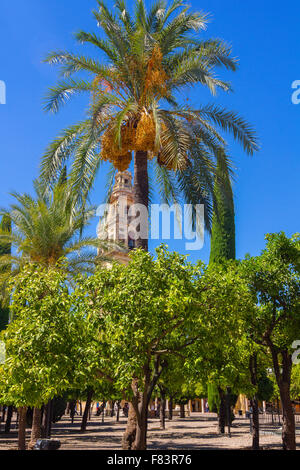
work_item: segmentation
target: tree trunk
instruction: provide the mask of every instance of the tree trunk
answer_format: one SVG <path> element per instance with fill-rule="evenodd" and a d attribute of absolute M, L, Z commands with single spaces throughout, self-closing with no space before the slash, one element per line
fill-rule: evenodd
<path fill-rule="evenodd" d="M 282 435 L 283 447 L 284 450 L 296 450 L 295 429 L 295 419 L 292 405 L 290 397 L 290 385 L 284 381 L 279 387 L 282 407 L 283 417 Z"/>
<path fill-rule="evenodd" d="M 69 402 L 69 406 L 71 422 L 73 425 L 74 421 L 76 405 L 76 400 L 71 400 L 73 401 Z"/>
<path fill-rule="evenodd" d="M 275 373 L 277 384 L 279 388 L 282 408 L 283 416 L 282 436 L 283 448 L 285 450 L 296 450 L 295 425 L 295 419 L 292 405 L 290 395 L 291 374 L 292 366 L 292 360 L 291 356 L 287 350 L 281 350 L 280 353 L 282 357 L 282 370 L 280 370 L 278 356 L 279 352 L 270 341 L 269 343 L 271 351 Z"/>
<path fill-rule="evenodd" d="M 42 412 L 41 414 L 41 409 L 35 407 L 33 413 L 33 420 L 32 424 L 31 437 L 30 441 L 28 445 L 28 450 L 32 450 L 35 445 L 37 441 L 37 440 L 41 438 L 41 418 Z"/>
<path fill-rule="evenodd" d="M 143 451 L 147 449 L 147 429 L 148 407 L 148 403 L 146 399 L 142 398 L 141 397 L 138 407 L 137 419 L 136 436 L 135 441 L 133 446 L 133 450 L 136 450 Z"/>
<path fill-rule="evenodd" d="M 1 421 L 2 423 L 5 422 L 5 419 L 7 407 L 5 404 L 2 408 L 2 412 Z"/>
<path fill-rule="evenodd" d="M 111 403 L 111 410 L 110 417 L 112 418 L 114 415 L 114 407 L 116 402 L 113 400 Z"/>
<path fill-rule="evenodd" d="M 120 420 L 120 401 L 117 401 L 117 409 L 116 418 L 116 422 L 119 422 Z"/>
<path fill-rule="evenodd" d="M 182 405 L 181 403 L 180 408 L 180 418 L 185 418 L 185 405 Z"/>
<path fill-rule="evenodd" d="M 252 438 L 252 449 L 255 450 L 259 450 L 260 448 L 259 427 L 259 410 L 258 401 L 256 397 L 254 397 L 254 398 L 250 400 L 250 402 L 252 409 L 252 419 L 253 423 Z"/>
<path fill-rule="evenodd" d="M 226 405 L 225 394 L 223 390 L 219 387 L 218 386 L 218 390 L 220 398 L 220 404 L 218 414 L 218 431 L 220 434 L 224 434 L 225 433 L 226 417 Z"/>
<path fill-rule="evenodd" d="M 86 431 L 87 423 L 88 418 L 91 406 L 93 394 L 93 390 L 91 389 L 89 389 L 87 395 L 87 399 L 86 404 L 83 415 L 81 427 L 81 432 L 83 432 L 84 433 Z"/>
<path fill-rule="evenodd" d="M 165 430 L 165 413 L 166 403 L 165 396 L 166 395 L 162 394 L 161 399 L 160 416 L 160 428 L 163 430 Z"/>
<path fill-rule="evenodd" d="M 148 212 L 149 200 L 149 191 L 148 168 L 148 156 L 147 152 L 139 151 L 135 152 L 134 161 L 134 183 L 133 187 L 134 201 L 135 204 L 139 204 L 145 207 Z M 136 248 L 141 248 L 148 251 L 148 215 L 146 220 L 142 217 L 142 221 L 143 227 L 140 227 L 140 230 L 146 234 L 147 234 L 147 238 L 143 237 L 139 237 L 135 242 Z"/>
<path fill-rule="evenodd" d="M 13 406 L 9 406 L 7 410 L 7 414 L 5 426 L 5 434 L 9 434 L 10 432 L 11 424 L 13 413 Z"/>
<path fill-rule="evenodd" d="M 170 398 L 169 403 L 169 420 L 173 420 L 173 398 Z"/>
<path fill-rule="evenodd" d="M 47 439 L 51 437 L 51 431 L 53 412 L 53 401 L 51 400 L 47 403 L 48 404 L 44 406 L 42 423 L 41 428 L 41 436 L 43 439 Z"/>
<path fill-rule="evenodd" d="M 135 440 L 136 436 L 137 426 L 137 419 L 135 411 L 133 406 L 130 402 L 128 416 L 127 425 L 122 441 L 122 449 L 125 450 L 132 450 L 133 444 Z"/>
<path fill-rule="evenodd" d="M 252 438 L 252 450 L 260 450 L 259 433 L 259 411 L 258 400 L 256 395 L 250 400 L 252 410 L 252 419 L 253 423 Z M 251 382 L 254 387 L 257 387 L 258 382 L 257 373 L 257 355 L 255 352 L 250 358 L 249 363 L 249 367 L 251 379 Z"/>
<path fill-rule="evenodd" d="M 19 419 L 18 438 L 18 451 L 22 451 L 26 450 L 26 417 L 27 409 L 26 407 L 23 407 L 19 408 Z"/>

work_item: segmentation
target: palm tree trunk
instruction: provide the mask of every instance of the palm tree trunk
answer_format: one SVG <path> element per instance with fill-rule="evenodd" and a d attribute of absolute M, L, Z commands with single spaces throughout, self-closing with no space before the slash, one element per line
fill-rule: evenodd
<path fill-rule="evenodd" d="M 41 408 L 36 408 L 35 406 L 33 413 L 33 420 L 32 425 L 31 438 L 28 447 L 29 450 L 32 450 L 35 445 L 37 441 L 37 440 L 41 438 L 41 417 L 42 413 L 41 412 Z"/>
<path fill-rule="evenodd" d="M 139 151 L 135 152 L 134 161 L 134 183 L 133 187 L 134 201 L 135 204 L 139 204 L 145 208 L 148 213 L 149 199 L 149 190 L 148 167 L 148 156 L 147 152 Z M 136 247 L 141 248 L 148 251 L 148 215 L 146 221 L 142 213 L 140 213 L 141 219 L 141 223 L 140 232 L 146 236 L 141 235 L 136 241 Z"/>
<path fill-rule="evenodd" d="M 25 407 L 20 407 L 19 410 L 19 419 L 18 438 L 18 451 L 22 451 L 26 450 L 26 420 L 27 408 Z"/>

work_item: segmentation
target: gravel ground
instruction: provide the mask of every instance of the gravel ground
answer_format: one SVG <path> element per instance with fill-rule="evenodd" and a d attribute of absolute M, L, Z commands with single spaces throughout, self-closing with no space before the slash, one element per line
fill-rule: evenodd
<path fill-rule="evenodd" d="M 149 419 L 148 450 L 213 450 L 236 449 L 249 449 L 251 445 L 251 436 L 249 432 L 249 420 L 244 418 L 237 418 L 233 423 L 231 437 L 218 435 L 216 425 L 216 416 L 212 414 L 193 413 L 190 417 L 184 419 L 176 418 L 166 422 L 166 431 L 159 430 L 159 420 Z M 115 418 L 105 418 L 105 423 L 101 423 L 101 418 L 93 417 L 89 423 L 88 429 L 85 434 L 80 434 L 80 417 L 76 417 L 74 425 L 71 425 L 69 419 L 65 418 L 53 427 L 53 438 L 61 440 L 62 444 L 62 450 L 120 450 L 121 437 L 127 421 L 122 417 L 120 423 L 116 423 Z M 261 446 L 265 449 L 281 449 L 281 432 L 275 433 L 268 432 L 261 435 Z M 8 437 L 0 433 L 0 450 L 15 450 L 17 445 L 17 435 L 14 429 Z M 300 450 L 300 435 L 297 434 L 297 450 Z"/>

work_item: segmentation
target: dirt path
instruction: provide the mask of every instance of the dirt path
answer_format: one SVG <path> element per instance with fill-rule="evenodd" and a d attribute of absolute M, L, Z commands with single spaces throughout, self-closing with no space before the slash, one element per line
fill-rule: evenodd
<path fill-rule="evenodd" d="M 231 437 L 218 435 L 216 429 L 216 418 L 213 414 L 205 415 L 195 413 L 190 417 L 182 419 L 176 417 L 172 422 L 167 420 L 165 432 L 160 430 L 158 420 L 149 420 L 148 450 L 199 450 L 244 449 L 251 447 L 251 436 L 249 432 L 249 419 L 237 418 L 233 424 Z M 106 418 L 103 425 L 101 418 L 93 417 L 89 424 L 87 432 L 83 434 L 79 433 L 80 425 L 80 417 L 76 417 L 74 425 L 70 424 L 69 418 L 65 418 L 53 427 L 53 438 L 61 440 L 63 450 L 120 450 L 121 437 L 125 427 L 126 421 L 122 417 L 120 423 L 116 423 L 115 418 Z M 281 434 L 261 435 L 261 445 L 265 448 L 281 449 Z M 9 436 L 0 435 L 0 450 L 16 449 L 17 437 L 15 430 Z M 300 451 L 300 436 L 297 434 L 297 446 Z"/>

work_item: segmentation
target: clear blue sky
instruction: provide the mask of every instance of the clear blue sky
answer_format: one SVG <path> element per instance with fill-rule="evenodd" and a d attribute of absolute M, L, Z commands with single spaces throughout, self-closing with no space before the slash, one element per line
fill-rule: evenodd
<path fill-rule="evenodd" d="M 237 235 L 237 256 L 242 257 L 248 252 L 256 256 L 263 247 L 265 233 L 283 230 L 290 235 L 300 230 L 299 224 L 300 200 L 299 196 L 300 144 L 299 134 L 300 116 L 300 106 L 291 104 L 292 82 L 300 78 L 299 27 L 300 3 L 295 0 L 284 3 L 277 0 L 253 0 L 249 2 L 242 0 L 191 0 L 193 8 L 211 13 L 211 22 L 203 37 L 221 37 L 232 44 L 234 55 L 240 59 L 239 72 L 222 75 L 232 82 L 234 93 L 211 98 L 207 92 L 201 90 L 188 94 L 194 104 L 214 101 L 238 112 L 244 116 L 256 127 L 261 143 L 261 151 L 253 158 L 246 157 L 238 145 L 231 144 L 231 153 L 236 163 L 237 173 L 235 192 Z M 71 34 L 79 29 L 96 30 L 96 25 L 90 13 L 96 4 L 96 0 L 1 0 L 0 11 L 0 79 L 7 83 L 7 104 L 0 107 L 0 206 L 6 206 L 12 201 L 8 193 L 13 189 L 19 192 L 32 191 L 32 179 L 37 177 L 40 158 L 47 144 L 60 130 L 81 118 L 85 101 L 81 99 L 74 101 L 57 115 L 46 115 L 42 109 L 42 100 L 48 87 L 55 83 L 57 71 L 41 61 L 49 51 L 65 49 L 76 51 L 84 50 L 84 46 L 77 46 Z M 102 203 L 104 195 L 103 188 L 104 175 L 99 174 L 92 197 L 93 203 Z M 207 262 L 209 251 L 209 240 L 207 236 L 204 249 L 192 254 L 192 259 L 200 258 Z M 184 252 L 184 242 L 168 242 L 170 248 Z M 97 220 L 91 229 L 92 233 L 96 229 Z"/>

